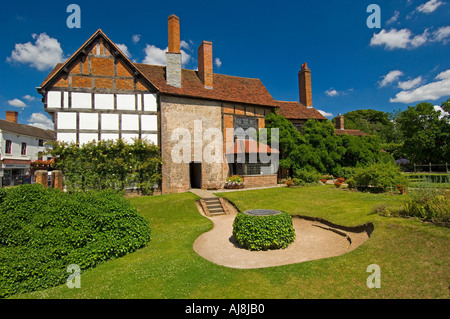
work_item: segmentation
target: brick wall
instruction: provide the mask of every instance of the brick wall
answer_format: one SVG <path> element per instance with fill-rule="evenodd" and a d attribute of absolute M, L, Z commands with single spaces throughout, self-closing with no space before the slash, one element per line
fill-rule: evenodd
<path fill-rule="evenodd" d="M 269 175 L 244 175 L 244 182 L 245 188 L 259 187 L 272 186 L 276 186 L 277 184 L 277 176 L 276 174 L 273 174 Z"/>

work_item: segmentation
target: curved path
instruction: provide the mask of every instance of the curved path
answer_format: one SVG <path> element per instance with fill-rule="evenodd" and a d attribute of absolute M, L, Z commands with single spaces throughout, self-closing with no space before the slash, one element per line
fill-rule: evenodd
<path fill-rule="evenodd" d="M 353 250 L 366 241 L 369 237 L 368 233 L 360 229 L 360 232 L 344 230 L 332 227 L 321 222 L 308 220 L 298 216 L 293 216 L 293 225 L 296 232 L 296 240 L 285 249 L 262 251 L 250 251 L 239 247 L 232 236 L 232 225 L 236 215 L 236 211 L 226 215 L 208 217 L 199 209 L 202 214 L 214 223 L 214 227 L 209 231 L 199 236 L 195 241 L 193 247 L 196 252 L 201 256 L 210 261 L 223 266 L 243 269 L 268 267 L 284 265 L 337 256 L 341 255 Z"/>

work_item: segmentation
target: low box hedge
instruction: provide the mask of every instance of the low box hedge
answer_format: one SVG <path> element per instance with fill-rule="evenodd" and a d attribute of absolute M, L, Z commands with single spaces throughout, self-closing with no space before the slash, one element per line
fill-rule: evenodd
<path fill-rule="evenodd" d="M 295 240 L 295 231 L 293 227 L 292 218 L 287 212 L 281 212 L 281 214 L 260 216 L 250 215 L 239 212 L 236 217 L 233 223 L 233 236 L 242 247 L 251 250 L 264 250 L 285 248 Z"/>
<path fill-rule="evenodd" d="M 145 246 L 150 241 L 150 228 L 148 223 L 126 199 L 119 195 L 110 191 L 92 191 L 85 193 L 80 192 L 69 194 L 56 189 L 46 189 L 39 184 L 23 185 L 0 191 L 0 298 L 19 293 L 43 289 L 66 282 L 69 275 L 66 268 L 72 264 L 77 264 L 82 271 L 95 266 L 104 261 L 121 256 Z"/>

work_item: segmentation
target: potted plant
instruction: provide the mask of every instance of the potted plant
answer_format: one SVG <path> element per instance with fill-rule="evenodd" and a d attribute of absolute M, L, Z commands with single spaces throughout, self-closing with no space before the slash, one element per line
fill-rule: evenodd
<path fill-rule="evenodd" d="M 244 188 L 244 178 L 237 175 L 233 175 L 228 177 L 225 182 L 225 187 L 229 189 L 239 189 Z"/>

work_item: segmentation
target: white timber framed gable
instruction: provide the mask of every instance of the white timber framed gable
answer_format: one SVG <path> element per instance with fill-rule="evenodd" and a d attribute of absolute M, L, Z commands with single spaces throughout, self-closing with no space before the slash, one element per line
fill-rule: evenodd
<path fill-rule="evenodd" d="M 144 139 L 159 145 L 159 103 L 156 89 L 115 45 L 99 29 L 64 65 L 57 65 L 52 73 L 37 91 L 43 95 L 44 109 L 52 116 L 58 141 L 86 143 L 96 140 L 122 139 L 130 142 L 134 138 Z"/>

